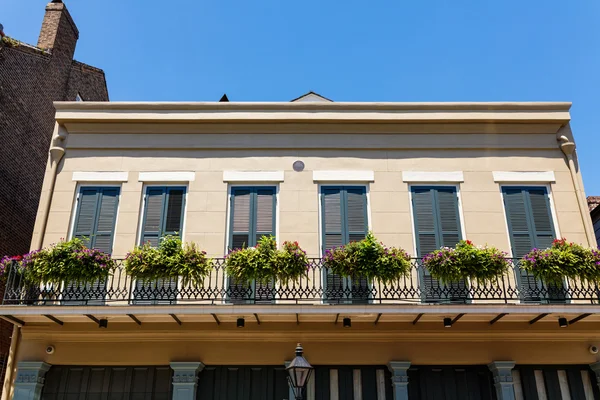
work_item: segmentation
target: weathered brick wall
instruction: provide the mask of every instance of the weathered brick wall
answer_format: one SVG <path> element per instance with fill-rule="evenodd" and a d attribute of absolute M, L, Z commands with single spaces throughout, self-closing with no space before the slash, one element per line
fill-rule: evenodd
<path fill-rule="evenodd" d="M 26 45 L 11 48 L 0 44 L 0 256 L 22 254 L 29 250 L 48 154 L 48 150 L 54 126 L 54 101 L 74 101 L 78 92 L 85 101 L 108 101 L 108 95 L 103 71 L 73 60 L 76 45 L 79 33 L 63 3 L 50 3 L 47 7 L 38 45 L 46 51 Z M 0 363 L 8 352 L 13 325 L 0 319 Z M 3 298 L 4 287 L 0 287 L 0 299 Z M 0 388 L 3 381 L 0 375 Z"/>
<path fill-rule="evenodd" d="M 0 161 L 0 256 L 24 253 L 29 249 L 40 194 L 50 141 L 54 125 L 54 112 L 53 101 L 75 100 L 78 92 L 85 101 L 106 101 L 108 97 L 104 73 L 98 69 L 72 60 L 79 33 L 63 3 L 50 3 L 47 7 L 39 42 L 39 46 L 52 49 L 47 53 L 25 45 L 14 48 L 0 46 Z"/>

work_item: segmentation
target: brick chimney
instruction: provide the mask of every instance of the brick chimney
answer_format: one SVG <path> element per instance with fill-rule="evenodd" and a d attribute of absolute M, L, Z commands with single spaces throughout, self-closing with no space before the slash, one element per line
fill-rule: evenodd
<path fill-rule="evenodd" d="M 37 47 L 44 49 L 51 49 L 53 54 L 57 52 L 62 53 L 72 59 L 74 54 L 77 41 L 79 36 L 79 32 L 65 5 L 61 0 L 52 0 L 47 6 L 38 42 Z"/>

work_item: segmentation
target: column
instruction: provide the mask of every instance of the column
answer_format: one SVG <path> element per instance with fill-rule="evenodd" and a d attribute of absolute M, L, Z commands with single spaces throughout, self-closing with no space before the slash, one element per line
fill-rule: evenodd
<path fill-rule="evenodd" d="M 408 376 L 407 372 L 411 364 L 410 362 L 406 361 L 392 361 L 388 363 L 388 368 L 392 375 L 392 384 L 393 388 L 394 400 L 408 400 Z"/>
<path fill-rule="evenodd" d="M 600 388 L 600 361 L 597 362 L 592 364 L 590 364 L 590 367 L 595 374 L 595 380 L 599 388 Z"/>
<path fill-rule="evenodd" d="M 51 365 L 44 362 L 18 362 L 17 373 L 14 386 L 14 395 L 13 400 L 40 400 L 43 386 L 46 372 L 50 369 Z"/>
<path fill-rule="evenodd" d="M 204 368 L 204 364 L 200 362 L 172 362 L 170 365 L 174 372 L 173 379 L 173 393 L 172 400 L 196 400 L 196 394 L 198 379 L 198 373 Z"/>
<path fill-rule="evenodd" d="M 488 364 L 488 367 L 492 372 L 497 395 L 497 400 L 515 400 L 514 386 L 512 374 L 512 370 L 516 363 L 512 361 L 496 361 Z"/>

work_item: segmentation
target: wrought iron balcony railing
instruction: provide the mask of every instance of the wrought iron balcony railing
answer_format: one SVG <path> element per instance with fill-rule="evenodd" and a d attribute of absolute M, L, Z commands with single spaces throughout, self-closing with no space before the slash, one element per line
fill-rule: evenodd
<path fill-rule="evenodd" d="M 387 284 L 374 280 L 343 278 L 332 274 L 322 264 L 321 259 L 311 259 L 307 275 L 294 282 L 241 283 L 229 278 L 226 273 L 224 259 L 214 259 L 214 270 L 199 285 L 185 284 L 178 279 L 149 281 L 137 281 L 125 273 L 122 260 L 117 261 L 117 266 L 106 281 L 32 285 L 23 279 L 23 275 L 15 266 L 8 272 L 3 305 L 103 305 L 226 304 L 303 304 L 318 303 L 341 304 L 393 304 L 444 303 L 469 304 L 522 302 L 535 303 L 577 303 L 600 304 L 600 287 L 594 283 L 566 280 L 563 285 L 548 285 L 528 275 L 518 268 L 518 262 L 514 262 L 514 269 L 507 274 L 491 282 L 484 284 L 466 281 L 443 283 L 432 278 L 422 266 L 420 260 L 413 260 L 409 275 Z"/>

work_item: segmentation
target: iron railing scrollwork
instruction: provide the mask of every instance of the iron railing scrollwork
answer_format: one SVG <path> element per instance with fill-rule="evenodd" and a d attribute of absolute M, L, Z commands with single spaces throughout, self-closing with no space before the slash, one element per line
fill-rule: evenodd
<path fill-rule="evenodd" d="M 178 279 L 138 282 L 125 273 L 122 260 L 117 260 L 116 267 L 105 281 L 32 284 L 25 280 L 22 272 L 16 264 L 6 272 L 6 288 L 3 300 L 4 305 L 105 305 L 223 304 L 308 304 L 312 303 L 345 304 L 400 304 L 437 303 L 451 304 L 528 302 L 533 303 L 577 303 L 600 304 L 600 289 L 597 283 L 567 280 L 561 285 L 547 285 L 535 279 L 524 279 L 517 262 L 513 261 L 514 268 L 507 274 L 490 282 L 482 283 L 465 281 L 448 283 L 427 279 L 420 260 L 414 258 L 409 275 L 390 283 L 383 283 L 376 280 L 367 282 L 363 279 L 339 279 L 332 283 L 320 259 L 311 259 L 305 276 L 294 282 L 242 283 L 231 280 L 226 274 L 224 258 L 214 259 L 214 268 L 200 285 L 183 284 Z"/>

